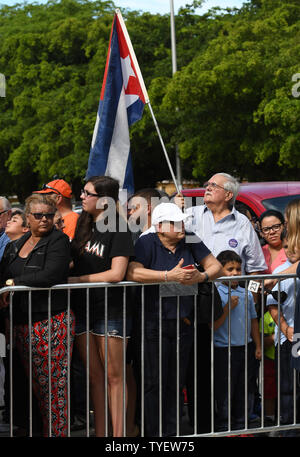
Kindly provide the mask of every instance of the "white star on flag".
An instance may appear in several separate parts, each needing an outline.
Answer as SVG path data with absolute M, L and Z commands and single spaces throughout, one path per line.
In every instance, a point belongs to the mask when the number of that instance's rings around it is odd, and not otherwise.
M 129 77 L 131 76 L 136 77 L 131 65 L 131 62 L 129 54 L 125 59 L 121 58 L 121 63 L 123 78 L 125 89 L 126 90 L 128 85 Z
M 131 60 L 129 54 L 125 59 L 121 58 L 121 63 L 123 78 L 125 90 L 127 89 L 128 83 L 130 76 L 136 77 L 136 76 L 133 69 L 131 65 Z M 125 92 L 125 101 L 126 109 L 139 99 L 139 96 L 135 94 L 126 94 Z

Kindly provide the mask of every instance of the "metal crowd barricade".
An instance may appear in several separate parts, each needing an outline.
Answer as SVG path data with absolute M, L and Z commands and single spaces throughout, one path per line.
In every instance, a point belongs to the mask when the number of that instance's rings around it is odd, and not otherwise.
M 232 412 L 231 383 L 231 306 L 229 306 L 228 322 L 228 377 L 227 381 L 228 397 L 228 430 L 220 432 L 216 431 L 215 416 L 214 355 L 214 325 L 211 325 L 211 339 L 210 343 L 211 359 L 210 375 L 211 379 L 211 432 L 197 435 L 197 399 L 200 394 L 196 383 L 201 372 L 197 364 L 197 352 L 202 348 L 198 347 L 197 334 L 197 325 L 198 317 L 196 296 L 194 296 L 194 326 L 193 330 L 194 364 L 194 398 L 187 399 L 194 402 L 194 427 L 181 424 L 180 404 L 181 400 L 179 355 L 180 351 L 180 296 L 177 297 L 176 354 L 176 397 L 176 436 L 187 436 L 191 437 L 202 436 L 222 436 L 238 434 L 263 433 L 274 431 L 300 428 L 300 423 L 297 423 L 297 376 L 294 368 L 293 387 L 293 423 L 286 425 L 280 423 L 281 410 L 280 399 L 280 350 L 278 350 L 277 367 L 277 416 L 275 425 L 266 427 L 264 422 L 265 410 L 264 385 L 264 329 L 263 320 L 265 308 L 265 288 L 262 280 L 278 278 L 278 289 L 280 293 L 282 281 L 288 278 L 294 278 L 294 305 L 296 301 L 297 285 L 295 275 L 247 275 L 233 278 L 244 284 L 246 292 L 250 280 L 261 281 L 261 304 L 260 315 L 262 320 L 261 333 L 262 358 L 259 370 L 258 388 L 261 400 L 260 424 L 254 427 L 249 425 L 248 416 L 249 399 L 248 390 L 248 349 L 245 343 L 245 393 L 244 398 L 245 428 L 241 430 L 232 430 L 230 425 Z M 145 437 L 145 393 L 143 387 L 145 383 L 145 373 L 144 369 L 145 361 L 145 296 L 148 287 L 158 284 L 144 284 L 124 281 L 116 284 L 106 283 L 65 284 L 54 286 L 50 289 L 21 286 L 5 287 L 0 290 L 0 295 L 9 291 L 8 317 L 9 321 L 9 379 L 9 436 L 14 437 L 14 411 L 13 384 L 15 380 L 13 370 L 14 325 L 13 318 L 14 292 L 28 292 L 29 336 L 32 331 L 32 293 L 37 290 L 48 290 L 48 372 L 49 376 L 48 383 L 49 406 L 52 400 L 51 379 L 51 368 L 52 362 L 50 317 L 51 319 L 51 295 L 54 290 L 67 290 L 67 314 L 71 313 L 71 291 L 75 289 L 86 289 L 86 324 L 89 329 L 90 309 L 90 289 L 97 288 L 105 288 L 105 402 L 103 406 L 105 413 L 105 436 L 111 435 L 108 396 L 108 328 L 107 324 L 108 302 L 108 289 L 112 287 L 123 287 L 123 333 L 126 329 L 127 288 L 138 287 L 140 295 L 140 310 L 141 322 L 140 341 L 134 341 L 141 347 L 140 364 L 141 369 L 137 381 L 142 386 L 139 403 L 140 419 L 140 435 Z M 159 436 L 163 435 L 162 343 L 162 297 L 159 301 L 159 381 Z M 70 323 L 68 320 L 67 357 L 67 403 L 68 407 L 67 430 L 67 436 L 73 436 L 71 429 L 71 375 L 71 356 Z M 90 436 L 93 431 L 93 425 L 90 421 L 90 399 L 89 376 L 90 371 L 89 350 L 89 332 L 87 332 L 86 354 L 87 358 L 86 371 L 86 426 L 82 436 Z M 28 435 L 33 437 L 33 406 L 32 342 L 29 338 L 29 392 Z M 126 436 L 126 344 L 123 338 L 123 436 Z M 245 293 L 245 342 L 248 342 L 248 294 Z M 218 278 L 215 282 L 226 282 L 230 290 L 233 277 Z M 51 429 L 52 415 L 50 406 L 48 413 L 49 436 L 54 436 Z M 280 294 L 278 294 L 278 316 L 281 309 Z M 212 302 L 211 322 L 213 322 L 214 311 Z M 279 330 L 277 347 L 280 348 L 280 332 Z M 229 305 L 231 304 L 231 298 L 229 293 Z M 214 288 L 212 292 L 214 298 Z

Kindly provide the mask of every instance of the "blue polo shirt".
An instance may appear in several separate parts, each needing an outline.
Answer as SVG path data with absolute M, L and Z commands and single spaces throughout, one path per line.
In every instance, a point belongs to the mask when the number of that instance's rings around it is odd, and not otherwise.
M 6 234 L 4 230 L 0 236 L 0 260 L 1 260 L 4 253 L 5 248 L 7 244 L 11 241 L 7 234 Z
M 175 253 L 166 248 L 161 242 L 157 233 L 150 233 L 139 238 L 135 245 L 135 256 L 134 261 L 141 263 L 145 268 L 160 271 L 171 270 L 177 265 L 181 258 L 184 258 L 183 266 L 196 263 L 198 264 L 206 257 L 210 254 L 210 251 L 200 239 L 197 243 L 187 244 L 184 237 L 177 245 Z M 148 318 L 158 317 L 160 286 L 147 286 L 145 289 L 145 313 Z M 188 317 L 192 313 L 194 304 L 194 295 L 186 295 L 191 289 L 187 286 L 176 284 L 177 288 L 176 295 L 180 295 L 180 318 Z M 177 296 L 162 296 L 162 319 L 176 319 L 177 315 Z M 161 284 L 166 289 L 167 284 Z M 197 290 L 197 284 L 192 293 Z M 170 291 L 172 291 L 172 285 L 170 285 Z M 185 233 L 187 236 L 192 234 Z
M 252 341 L 251 334 L 251 320 L 257 317 L 252 293 L 239 286 L 235 289 L 231 288 L 231 296 L 238 296 L 239 300 L 238 305 L 230 311 L 231 325 L 231 346 L 245 346 L 246 314 L 246 309 L 245 294 L 248 293 L 248 342 Z M 218 329 L 214 331 L 214 345 L 218 347 L 228 347 L 228 317 L 226 317 L 225 321 Z M 219 283 L 217 288 L 221 298 L 223 308 L 229 301 L 229 290 L 228 286 L 221 283 Z

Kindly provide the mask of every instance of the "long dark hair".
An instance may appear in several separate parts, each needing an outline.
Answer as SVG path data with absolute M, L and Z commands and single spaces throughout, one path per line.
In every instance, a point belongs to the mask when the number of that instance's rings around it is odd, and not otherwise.
M 83 210 L 78 220 L 73 241 L 72 242 L 72 247 L 78 254 L 82 254 L 85 246 L 87 242 L 91 238 L 93 226 L 93 219 L 92 215 L 87 212 Z M 95 176 L 88 179 L 87 183 L 93 184 L 95 191 L 99 197 L 111 197 L 117 204 L 119 193 L 119 184 L 117 180 L 108 176 Z

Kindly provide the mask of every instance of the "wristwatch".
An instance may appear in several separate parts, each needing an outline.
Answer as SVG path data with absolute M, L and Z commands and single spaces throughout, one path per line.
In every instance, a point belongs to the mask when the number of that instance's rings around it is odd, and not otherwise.
M 207 282 L 209 280 L 209 276 L 208 276 L 207 272 L 204 271 L 203 273 L 205 276 L 205 278 L 203 282 Z
M 7 279 L 5 284 L 7 285 L 5 286 L 13 286 L 14 284 L 14 283 L 13 279 Z

